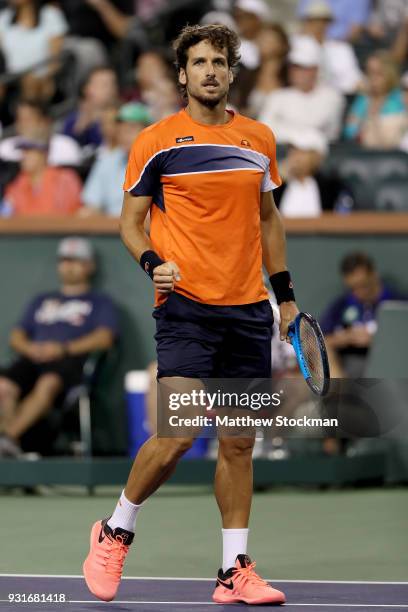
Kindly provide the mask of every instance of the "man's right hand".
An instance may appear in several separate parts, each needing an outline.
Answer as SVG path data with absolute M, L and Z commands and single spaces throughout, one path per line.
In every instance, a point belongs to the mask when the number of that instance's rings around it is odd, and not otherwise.
M 154 268 L 153 275 L 153 281 L 155 288 L 159 293 L 163 294 L 167 294 L 174 290 L 175 284 L 176 281 L 180 281 L 181 277 L 179 269 L 175 262 L 169 261 Z
M 24 355 L 32 361 L 36 363 L 43 363 L 47 362 L 61 359 L 64 355 L 64 348 L 62 343 L 58 342 L 30 342 L 24 352 Z

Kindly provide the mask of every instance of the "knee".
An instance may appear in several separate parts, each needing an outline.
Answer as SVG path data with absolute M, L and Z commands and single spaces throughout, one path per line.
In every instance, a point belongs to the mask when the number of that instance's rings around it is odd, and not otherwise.
M 221 438 L 219 441 L 219 455 L 223 458 L 227 460 L 232 460 L 242 458 L 252 458 L 252 453 L 255 441 L 255 438 L 230 438 Z
M 20 394 L 20 390 L 18 386 L 14 382 L 9 379 L 5 377 L 0 377 L 0 402 L 8 401 L 17 400 Z
M 39 377 L 33 390 L 35 394 L 39 395 L 45 399 L 53 400 L 63 387 L 63 383 L 61 378 L 58 374 L 52 373 L 46 373 Z
M 164 466 L 170 465 L 175 461 L 183 456 L 191 447 L 194 441 L 194 438 L 158 438 L 159 445 L 163 461 Z

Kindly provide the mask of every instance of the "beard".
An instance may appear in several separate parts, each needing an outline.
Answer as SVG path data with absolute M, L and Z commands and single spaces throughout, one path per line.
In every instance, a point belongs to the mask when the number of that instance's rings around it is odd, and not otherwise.
M 189 97 L 193 98 L 202 105 L 209 109 L 213 109 L 222 101 L 226 99 L 228 92 L 226 91 L 222 92 L 218 95 L 216 97 L 212 96 L 208 96 L 197 94 L 189 90 L 187 86 L 187 93 Z

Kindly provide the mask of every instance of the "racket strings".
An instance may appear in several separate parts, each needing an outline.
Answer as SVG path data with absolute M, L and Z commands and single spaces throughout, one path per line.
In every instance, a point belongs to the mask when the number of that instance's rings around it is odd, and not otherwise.
M 319 388 L 323 387 L 325 377 L 324 366 L 322 359 L 319 342 L 316 334 L 312 326 L 306 320 L 302 318 L 300 322 L 300 339 L 304 358 L 311 377 L 311 382 Z

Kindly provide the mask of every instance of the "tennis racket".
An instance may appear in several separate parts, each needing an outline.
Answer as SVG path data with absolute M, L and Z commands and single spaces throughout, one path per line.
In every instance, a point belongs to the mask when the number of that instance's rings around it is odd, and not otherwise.
M 289 326 L 288 331 L 288 335 L 292 343 L 296 356 L 300 370 L 308 385 L 316 395 L 323 396 L 327 394 L 330 386 L 330 374 L 329 365 L 326 348 L 323 335 L 318 322 L 308 313 L 300 312 Z

